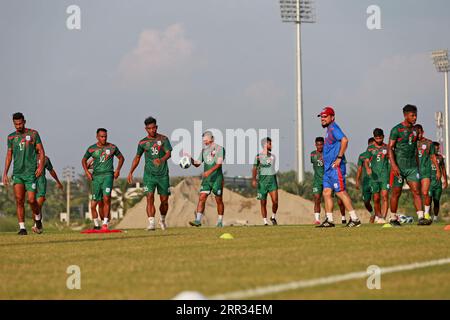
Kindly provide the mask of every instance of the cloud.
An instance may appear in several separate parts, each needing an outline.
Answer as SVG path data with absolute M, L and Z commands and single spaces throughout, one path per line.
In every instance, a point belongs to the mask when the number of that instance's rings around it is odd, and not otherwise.
M 191 59 L 194 48 L 193 44 L 185 35 L 185 31 L 182 25 L 178 24 L 172 24 L 163 31 L 152 29 L 146 29 L 140 33 L 137 46 L 124 56 L 119 65 L 119 72 L 121 80 L 126 83 L 134 83 L 153 79 L 165 72 L 175 70 L 181 67 Z

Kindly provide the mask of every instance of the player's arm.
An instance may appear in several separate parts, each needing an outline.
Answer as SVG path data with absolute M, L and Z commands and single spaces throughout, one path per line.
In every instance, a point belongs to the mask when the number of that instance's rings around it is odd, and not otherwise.
M 8 148 L 5 159 L 5 164 L 2 182 L 6 186 L 9 184 L 8 173 L 12 160 L 13 156 L 13 152 L 12 148 L 8 147 Z
M 141 156 L 142 155 L 137 154 L 133 160 L 130 170 L 130 171 L 127 178 L 127 182 L 130 184 L 134 183 L 133 182 L 133 174 L 135 170 L 138 166 L 140 162 Z
M 165 154 L 162 158 L 158 159 L 153 160 L 159 165 L 165 162 L 170 158 L 171 158 L 171 150 L 167 150 Z
M 89 181 L 90 180 L 91 182 L 92 178 L 92 174 L 89 171 L 89 166 L 87 162 L 90 156 L 90 155 L 87 157 L 86 158 L 88 151 L 84 157 L 83 157 L 81 162 L 82 164 L 82 166 Z
M 257 173 L 258 161 L 258 155 L 255 159 L 254 166 L 253 164 L 252 171 L 252 184 L 253 188 L 256 188 L 257 184 Z
M 389 139 L 388 150 L 388 155 L 391 165 L 391 170 L 395 177 L 396 176 L 400 176 L 400 172 L 397 164 L 395 158 L 394 149 L 396 144 L 396 140 Z
M 218 161 L 218 163 L 207 171 L 206 170 L 203 174 L 203 177 L 206 178 L 209 176 L 215 171 L 222 167 L 222 162 L 219 163 L 219 161 L 222 161 L 222 158 L 219 158 Z
M 445 190 L 448 186 L 448 178 L 446 170 L 445 161 L 446 160 L 442 159 L 441 166 L 442 177 L 444 178 L 443 187 Z
M 57 183 L 57 187 L 62 190 L 63 188 L 63 186 L 59 179 L 57 174 L 55 170 L 53 168 L 51 171 L 50 169 L 50 174 L 56 182 Z
M 438 163 L 437 159 L 436 154 L 431 154 L 431 156 L 430 157 L 432 162 L 436 169 L 436 180 L 441 180 L 441 169 Z M 432 147 L 434 147 L 433 145 Z
M 36 146 L 36 151 L 38 152 L 39 162 L 38 167 L 35 173 L 36 177 L 40 177 L 43 173 L 45 168 L 45 160 L 46 162 L 45 152 L 42 144 L 39 140 L 39 142 Z
M 116 155 L 119 161 L 116 169 L 114 173 L 114 179 L 116 179 L 120 176 L 120 172 L 125 160 L 124 156 L 120 153 L 121 154 Z
M 334 168 L 339 167 L 342 161 L 342 159 L 347 149 L 349 140 L 348 139 L 346 136 L 343 136 L 341 140 L 341 144 L 337 159 L 334 161 L 333 166 Z
M 363 169 L 362 165 L 359 165 L 357 169 L 356 180 L 356 189 L 359 190 L 360 188 L 360 182 L 362 174 Z
M 190 156 L 191 162 L 191 164 L 195 167 L 200 167 L 203 162 L 203 150 L 202 150 L 198 160 L 196 160 Z

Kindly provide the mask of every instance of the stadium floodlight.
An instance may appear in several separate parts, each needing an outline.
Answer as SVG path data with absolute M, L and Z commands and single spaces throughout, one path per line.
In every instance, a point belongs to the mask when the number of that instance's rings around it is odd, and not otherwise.
M 303 127 L 303 107 L 302 84 L 302 70 L 301 31 L 301 23 L 316 23 L 316 17 L 314 5 L 314 0 L 280 0 L 281 17 L 283 22 L 294 23 L 296 24 L 297 34 L 297 44 L 296 48 L 297 54 L 297 178 L 299 183 L 304 182 L 304 150 Z
M 65 167 L 63 170 L 63 176 L 66 180 L 67 184 L 66 191 L 66 203 L 67 209 L 66 207 L 67 221 L 68 226 L 70 223 L 70 194 L 71 190 L 70 185 L 71 187 L 71 183 L 75 178 L 75 168 L 73 167 Z
M 449 106 L 448 83 L 448 73 L 450 70 L 450 66 L 448 54 L 448 50 L 440 50 L 432 52 L 432 58 L 435 66 L 438 72 L 444 73 L 445 95 L 445 108 L 444 112 L 445 132 L 445 150 L 446 170 L 448 174 L 450 171 L 450 151 L 449 128 Z

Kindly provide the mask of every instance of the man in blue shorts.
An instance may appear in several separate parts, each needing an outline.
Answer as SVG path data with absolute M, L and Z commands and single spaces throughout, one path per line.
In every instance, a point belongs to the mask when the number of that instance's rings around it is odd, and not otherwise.
M 348 139 L 342 131 L 335 121 L 335 113 L 333 107 L 325 107 L 318 116 L 321 120 L 322 127 L 326 129 L 325 143 L 324 147 L 323 158 L 324 162 L 323 191 L 326 213 L 326 220 L 318 227 L 323 228 L 330 228 L 335 227 L 333 220 L 333 200 L 332 195 L 334 191 L 338 198 L 341 199 L 350 215 L 350 220 L 345 227 L 359 227 L 361 223 L 353 207 L 351 199 L 346 190 L 346 185 L 345 174 L 346 176 L 345 154 L 348 144 Z

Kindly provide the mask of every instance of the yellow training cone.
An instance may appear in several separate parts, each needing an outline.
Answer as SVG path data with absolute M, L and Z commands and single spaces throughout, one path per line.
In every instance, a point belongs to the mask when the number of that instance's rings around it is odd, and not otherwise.
M 390 224 L 385 224 L 381 227 L 384 228 L 391 228 L 394 227 Z
M 229 233 L 225 233 L 221 235 L 220 238 L 221 239 L 228 239 L 226 240 L 230 239 L 234 239 L 234 237 Z

